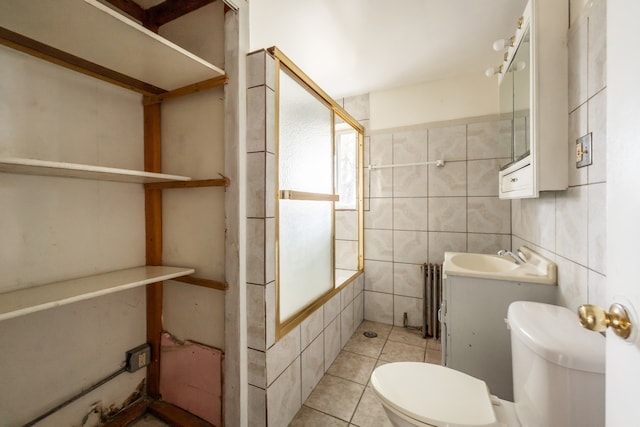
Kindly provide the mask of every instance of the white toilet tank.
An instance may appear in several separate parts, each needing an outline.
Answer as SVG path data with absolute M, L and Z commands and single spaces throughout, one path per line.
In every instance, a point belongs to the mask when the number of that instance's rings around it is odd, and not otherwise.
M 601 427 L 605 425 L 605 339 L 601 334 L 589 331 L 580 326 L 577 314 L 563 307 L 533 302 L 520 301 L 510 304 L 508 311 L 508 322 L 511 332 L 514 402 L 521 425 L 529 427 Z

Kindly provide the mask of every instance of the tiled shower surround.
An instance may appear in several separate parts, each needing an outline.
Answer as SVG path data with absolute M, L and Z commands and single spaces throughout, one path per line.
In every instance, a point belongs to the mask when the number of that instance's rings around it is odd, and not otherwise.
M 274 61 L 265 51 L 259 51 L 248 56 L 247 165 L 247 277 L 249 426 L 285 426 L 290 422 L 331 365 L 364 317 L 363 296 L 364 275 L 359 276 L 285 336 L 276 342 L 275 337 L 276 296 L 275 283 L 275 255 L 274 180 L 275 176 L 274 91 Z
M 498 121 L 496 117 L 485 117 L 402 129 L 378 130 L 371 134 L 364 165 L 399 165 L 409 163 L 444 160 L 445 166 L 427 165 L 365 170 L 365 319 L 401 326 L 406 312 L 409 325 L 420 327 L 422 320 L 423 275 L 421 267 L 423 263 L 443 263 L 444 251 L 494 253 L 501 249 L 511 247 L 510 202 L 499 200 L 497 175 L 499 166 L 498 133 Z

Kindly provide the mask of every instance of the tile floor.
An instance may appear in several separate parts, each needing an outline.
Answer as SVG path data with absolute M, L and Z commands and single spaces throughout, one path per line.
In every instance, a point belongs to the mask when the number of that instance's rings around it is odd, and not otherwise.
M 423 339 L 418 331 L 378 323 L 365 320 L 361 324 L 306 401 L 288 427 L 314 427 L 353 426 L 364 427 L 391 426 L 381 406 L 370 387 L 369 378 L 374 368 L 388 362 L 409 361 L 419 361 L 441 364 L 441 346 L 439 341 Z M 362 333 L 366 331 L 376 332 L 378 336 L 374 338 L 367 338 Z
M 364 320 L 359 326 L 288 427 L 338 427 L 342 426 L 373 427 L 392 427 L 369 385 L 369 378 L 374 368 L 388 362 L 409 361 L 421 361 L 440 364 L 441 358 L 441 348 L 440 341 L 423 339 L 419 331 Z M 163 427 L 168 425 L 148 415 L 131 424 L 137 427 Z M 378 335 L 374 338 L 367 338 L 362 334 L 367 331 L 373 331 Z

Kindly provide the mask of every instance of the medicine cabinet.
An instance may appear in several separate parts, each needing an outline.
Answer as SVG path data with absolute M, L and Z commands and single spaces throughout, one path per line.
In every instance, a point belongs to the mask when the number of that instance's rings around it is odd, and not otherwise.
M 567 40 L 568 5 L 554 0 L 530 0 L 517 24 L 516 33 L 511 44 L 505 53 L 499 76 L 500 124 L 499 144 L 501 161 L 499 175 L 499 195 L 501 199 L 538 197 L 540 191 L 564 190 L 568 185 L 568 113 L 567 84 L 568 79 Z

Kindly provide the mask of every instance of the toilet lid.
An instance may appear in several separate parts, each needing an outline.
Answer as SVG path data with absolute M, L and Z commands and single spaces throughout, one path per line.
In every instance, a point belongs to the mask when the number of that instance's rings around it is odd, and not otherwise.
M 375 369 L 371 376 L 371 382 L 376 395 L 388 405 L 407 416 L 427 424 L 439 427 L 449 426 L 453 427 L 472 426 L 498 426 L 498 421 L 492 407 L 489 391 L 485 382 L 461 372 L 438 365 L 415 362 L 388 363 Z

